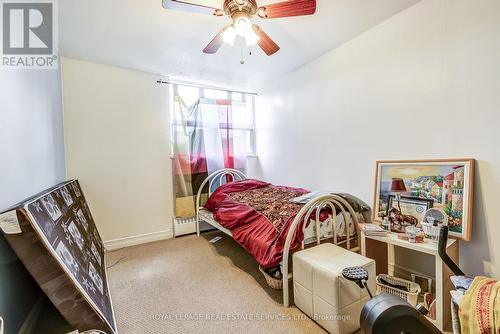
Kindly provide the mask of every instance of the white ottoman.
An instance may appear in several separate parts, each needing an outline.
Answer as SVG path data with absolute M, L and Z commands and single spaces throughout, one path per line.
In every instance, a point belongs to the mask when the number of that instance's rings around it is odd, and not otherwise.
M 357 284 L 342 277 L 341 271 L 346 267 L 361 266 L 368 270 L 369 274 L 368 285 L 371 291 L 375 293 L 375 261 L 353 252 L 344 249 L 333 244 L 327 243 L 294 253 L 293 258 L 294 301 L 296 306 L 330 333 L 339 334 L 352 333 L 360 328 L 359 320 L 361 309 L 370 297 L 365 289 L 361 289 Z

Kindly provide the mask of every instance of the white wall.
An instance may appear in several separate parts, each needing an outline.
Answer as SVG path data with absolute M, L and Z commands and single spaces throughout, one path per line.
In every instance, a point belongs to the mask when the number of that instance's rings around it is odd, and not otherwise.
M 140 72 L 66 58 L 63 58 L 64 127 L 66 142 L 66 160 L 68 177 L 79 179 L 85 193 L 101 235 L 105 241 L 141 236 L 141 241 L 169 237 L 172 233 L 173 199 L 171 165 L 169 158 L 170 151 L 168 109 L 168 91 L 167 86 L 156 84 L 157 76 Z M 126 245 L 119 241 L 118 245 Z
M 0 70 L 0 212 L 25 199 L 64 180 L 65 176 L 61 87 L 60 72 L 56 70 Z M 0 231 L 0 315 L 4 318 L 6 331 L 16 332 L 22 325 L 32 306 L 43 293 L 38 287 L 8 244 Z M 54 317 L 49 310 L 45 317 Z
M 65 176 L 64 149 L 60 71 L 56 70 L 0 70 L 0 211 L 64 180 Z
M 474 212 L 473 241 L 461 244 L 461 264 L 466 272 L 472 274 L 486 273 L 500 278 L 500 243 L 494 241 L 500 239 L 498 193 L 500 178 L 499 132 L 500 112 L 500 0 L 424 0 L 302 68 L 266 87 L 261 95 L 257 113 L 258 143 L 260 163 L 260 176 L 276 183 L 288 184 L 315 189 L 331 189 L 351 192 L 372 204 L 375 161 L 383 159 L 402 159 L 472 157 L 478 159 L 477 181 Z

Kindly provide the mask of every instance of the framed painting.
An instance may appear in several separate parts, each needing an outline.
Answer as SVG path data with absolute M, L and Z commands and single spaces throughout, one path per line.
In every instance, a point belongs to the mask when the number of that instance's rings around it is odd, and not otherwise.
M 389 215 L 391 209 L 398 209 L 400 206 L 402 211 L 405 215 L 410 215 L 416 218 L 418 222 L 422 222 L 425 214 L 427 210 L 433 207 L 433 201 L 429 199 L 425 199 L 417 197 L 412 197 L 402 196 L 399 202 L 397 201 L 396 196 L 391 194 L 388 199 L 388 203 L 386 211 L 387 215 Z
M 448 216 L 449 236 L 468 241 L 471 235 L 474 181 L 474 159 L 442 159 L 438 160 L 413 160 L 391 161 L 376 161 L 376 173 L 373 212 L 373 221 L 381 221 L 380 217 L 388 214 L 391 209 L 398 207 L 396 194 L 391 192 L 391 185 L 394 179 L 402 179 L 405 187 L 398 192 L 401 197 L 399 204 L 403 213 L 414 216 L 420 223 L 425 213 L 424 209 L 435 208 L 443 210 Z

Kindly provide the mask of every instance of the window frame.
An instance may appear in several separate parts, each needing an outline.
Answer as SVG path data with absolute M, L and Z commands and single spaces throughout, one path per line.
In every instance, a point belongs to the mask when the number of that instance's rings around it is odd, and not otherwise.
M 170 142 L 171 150 L 171 157 L 175 157 L 174 148 L 174 127 L 177 126 L 173 113 L 175 103 L 174 99 L 176 95 L 182 97 L 179 93 L 179 87 L 186 87 L 196 89 L 198 89 L 198 98 L 206 98 L 206 92 L 209 95 L 216 92 L 224 92 L 227 100 L 233 101 L 232 95 L 233 93 L 240 94 L 242 99 L 240 100 L 233 100 L 240 102 L 246 102 L 250 98 L 251 108 L 247 108 L 251 114 L 251 128 L 237 129 L 241 131 L 244 130 L 249 134 L 249 138 L 247 139 L 246 152 L 247 158 L 253 158 L 257 157 L 257 152 L 256 135 L 255 124 L 256 94 L 246 93 L 208 87 L 199 86 L 195 85 L 178 83 L 172 83 L 170 86 L 170 98 L 169 96 L 170 104 L 170 120 L 171 144 Z

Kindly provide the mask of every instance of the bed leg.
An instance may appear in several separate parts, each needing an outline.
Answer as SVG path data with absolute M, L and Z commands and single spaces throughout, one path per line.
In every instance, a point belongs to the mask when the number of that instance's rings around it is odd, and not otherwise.
M 287 279 L 284 278 L 283 285 L 283 304 L 285 308 L 288 308 L 289 306 L 289 301 L 288 286 Z
M 197 211 L 196 220 L 196 231 L 198 238 L 200 235 L 200 231 L 199 220 L 199 216 Z
M 288 270 L 288 266 L 284 264 L 282 267 L 282 275 L 283 283 L 282 281 L 283 295 L 283 304 L 286 309 L 290 306 L 289 299 L 289 283 Z M 286 261 L 288 261 L 287 257 Z M 285 261 L 285 257 L 284 260 Z

